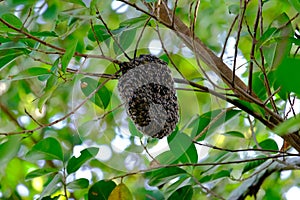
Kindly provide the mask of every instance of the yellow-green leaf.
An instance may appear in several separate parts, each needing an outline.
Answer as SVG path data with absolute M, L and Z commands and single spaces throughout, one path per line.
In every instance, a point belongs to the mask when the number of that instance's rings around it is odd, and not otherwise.
M 114 188 L 114 189 L 109 196 L 108 200 L 132 200 L 133 198 L 131 193 L 127 186 L 123 183 L 122 183 L 118 185 Z

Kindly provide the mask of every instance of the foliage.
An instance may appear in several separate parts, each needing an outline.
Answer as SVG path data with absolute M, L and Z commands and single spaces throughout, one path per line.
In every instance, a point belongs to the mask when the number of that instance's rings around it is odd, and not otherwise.
M 299 16 L 300 8 L 298 0 L 283 1 L 279 0 L 268 1 L 254 0 L 240 2 L 231 0 L 169 1 L 170 12 L 164 16 L 165 8 L 152 9 L 165 1 L 146 0 L 142 1 L 92 1 L 77 0 L 55 1 L 31 0 L 27 1 L 9 0 L 0 2 L 0 162 L 0 199 L 207 199 L 245 198 L 250 195 L 266 199 L 281 198 L 293 186 L 299 185 L 299 162 L 289 158 L 299 156 L 295 151 L 298 147 L 291 143 L 295 149 L 284 146 L 281 136 L 289 142 L 291 132 L 296 142 L 299 131 L 299 53 L 300 37 L 296 30 L 300 21 Z M 143 136 L 128 117 L 116 90 L 119 64 L 138 54 L 154 54 L 168 63 L 175 79 L 180 108 L 180 121 L 172 134 L 160 140 Z M 288 178 L 281 178 L 280 173 L 285 170 L 292 170 Z M 181 33 L 193 31 L 194 35 Z M 182 21 L 188 28 L 182 28 Z M 169 19 L 177 20 L 168 24 Z

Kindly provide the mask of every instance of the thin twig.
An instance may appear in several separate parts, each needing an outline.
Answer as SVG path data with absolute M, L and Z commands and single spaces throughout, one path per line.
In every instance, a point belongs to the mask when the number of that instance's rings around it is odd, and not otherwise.
M 298 17 L 300 16 L 300 13 L 297 13 L 295 16 L 290 19 L 284 24 L 281 26 L 277 28 L 279 29 L 283 29 L 284 28 L 294 20 Z
M 255 148 L 239 149 L 231 149 L 218 147 L 210 144 L 206 144 L 193 140 L 193 143 L 213 149 L 221 151 L 225 151 L 233 153 L 246 152 L 252 151 L 257 152 L 276 153 L 281 154 L 295 156 L 300 156 L 300 154 L 296 154 L 287 152 L 285 152 L 277 150 L 271 150 Z
M 196 133 L 198 134 L 192 139 L 195 141 L 196 141 L 204 135 L 209 129 L 212 126 L 228 111 L 233 109 L 235 107 L 229 107 L 231 108 L 227 108 L 223 110 L 209 122 L 209 123 L 200 133 Z
M 20 128 L 24 130 L 25 129 L 22 124 L 19 123 L 19 122 L 13 114 L 5 105 L 0 102 L 0 110 L 2 110 L 12 121 L 13 122 Z
M 250 127 L 251 135 L 254 142 L 258 148 L 262 149 L 259 144 L 256 138 L 256 133 L 255 135 L 254 127 L 252 123 L 252 121 L 249 115 L 247 115 L 247 117 Z
M 62 55 L 64 54 L 66 50 L 62 48 L 56 46 L 46 42 L 37 37 L 34 36 L 27 32 L 22 30 L 22 29 L 17 28 L 12 25 L 11 25 L 1 18 L 0 17 L 0 22 L 1 22 L 7 26 L 7 27 L 12 29 L 20 33 L 21 33 L 29 38 L 38 42 L 44 45 L 53 49 L 58 50 L 58 52 L 47 52 L 47 54 L 58 54 Z M 92 55 L 76 52 L 75 51 L 74 56 L 78 56 L 88 58 L 96 58 L 108 60 L 114 63 L 118 64 L 122 63 L 120 61 L 101 55 Z M 36 51 L 43 51 L 41 50 L 33 49 Z
M 65 199 L 68 200 L 67 185 L 66 181 L 67 177 L 66 168 L 64 165 L 63 170 L 63 176 L 62 181 L 64 192 Z
M 91 58 L 102 59 L 107 60 L 115 64 L 120 64 L 121 62 L 119 61 L 103 55 L 87 54 L 76 52 L 75 51 L 74 56 L 77 56 L 85 58 Z M 49 55 L 54 54 L 60 55 L 64 55 L 64 52 L 56 51 L 47 51 L 40 49 L 30 48 L 32 47 L 27 46 L 27 48 L 33 51 L 39 52 L 42 53 Z
M 80 74 L 93 77 L 108 78 L 113 79 L 117 79 L 118 77 L 118 75 L 114 74 L 98 73 L 82 72 L 80 70 L 70 69 L 72 68 L 67 68 L 67 70 L 66 71 L 70 73 L 73 73 Z
M 97 12 L 96 12 L 98 20 L 99 18 L 100 20 L 103 24 L 107 30 L 107 31 L 114 41 L 115 43 L 118 47 L 123 53 L 128 60 L 130 61 L 131 59 L 124 50 L 120 44 L 113 35 L 109 28 L 108 27 L 108 26 L 100 14 L 100 13 L 97 7 L 96 8 Z
M 148 24 L 151 18 L 150 16 L 146 21 L 146 23 L 145 23 L 141 32 L 137 40 L 134 52 L 134 56 L 133 59 L 135 60 L 137 53 L 138 46 L 141 40 L 143 34 L 146 28 L 146 27 Z
M 98 46 L 102 56 L 103 54 L 104 56 L 104 53 L 101 47 L 101 45 L 96 33 L 94 29 L 94 27 L 92 19 L 90 19 L 90 23 L 93 34 L 96 40 Z
M 262 63 L 261 69 L 264 76 L 264 83 L 267 93 L 269 97 L 268 97 L 272 106 L 273 109 L 276 114 L 279 114 L 279 112 L 276 106 L 276 104 L 273 98 L 272 91 L 271 93 L 271 88 L 265 66 L 263 50 L 261 46 L 260 48 L 260 52 Z
M 291 111 L 295 117 L 296 115 L 296 113 L 294 109 L 294 106 L 296 98 L 294 96 L 292 101 L 291 98 L 290 94 L 288 94 L 288 100 L 290 107 L 288 111 L 286 113 L 285 118 L 286 120 L 288 116 Z
M 27 115 L 28 115 L 37 125 L 42 126 L 44 125 L 42 124 L 35 119 L 34 118 L 26 109 L 24 110 Z
M 239 18 L 239 21 L 237 34 L 235 46 L 234 59 L 232 74 L 232 83 L 231 83 L 234 88 L 235 86 L 235 76 L 236 76 L 235 74 L 237 62 L 238 46 L 240 38 L 241 31 L 242 29 L 242 25 L 246 9 L 247 5 L 247 0 L 244 0 L 244 6 L 242 6 L 243 4 L 242 5 L 242 0 L 240 0 L 240 7 L 242 11 L 242 12 Z
M 256 161 L 262 161 L 272 159 L 281 158 L 286 157 L 287 155 L 282 155 L 278 154 L 280 155 L 272 155 L 268 157 L 264 157 L 252 158 L 241 160 L 235 160 L 222 162 L 218 162 L 198 163 L 187 163 L 171 164 L 165 165 L 155 166 L 151 168 L 145 169 L 127 173 L 122 175 L 115 176 L 108 179 L 109 180 L 113 180 L 123 178 L 128 176 L 132 176 L 137 174 L 141 174 L 155 170 L 162 169 L 162 168 L 181 167 L 188 167 L 190 166 L 194 167 L 205 166 L 212 166 L 231 165 L 236 165 L 240 164 L 245 163 Z M 296 155 L 289 155 L 287 156 L 289 157 L 299 157 L 299 154 L 294 154 Z
M 163 49 L 168 58 L 172 65 L 181 76 L 182 78 L 186 79 L 183 74 L 179 69 L 171 57 L 165 46 L 163 40 L 162 42 L 162 38 L 158 24 L 156 24 L 156 30 L 160 41 Z
M 144 149 L 146 153 L 152 160 L 153 163 L 153 160 L 156 164 L 160 164 L 159 163 L 150 153 L 147 148 L 142 141 L 142 138 L 138 138 L 140 139 L 140 143 Z
M 36 58 L 30 54 L 28 56 L 35 61 L 40 62 L 44 64 L 52 66 L 53 64 L 50 62 L 48 62 L 39 58 Z
M 117 110 L 125 104 L 126 103 L 121 103 L 123 104 L 120 104 L 116 107 L 106 112 L 101 116 L 96 119 L 96 120 L 100 120 L 104 119 L 107 115 Z
M 197 185 L 198 185 L 208 194 L 209 194 L 214 197 L 220 200 L 225 200 L 225 198 L 224 198 L 218 194 L 217 194 L 213 191 L 212 190 L 205 186 L 201 183 L 200 182 L 196 177 L 191 174 L 190 175 Z
M 178 0 L 175 0 L 175 2 L 172 14 L 172 25 L 170 26 L 174 27 L 175 19 L 175 13 L 177 8 Z
M 276 160 L 272 160 L 268 165 L 264 166 L 261 168 L 260 169 L 260 170 L 255 171 L 249 176 L 245 178 L 242 178 L 243 174 L 240 175 L 240 178 L 236 179 L 232 177 L 231 178 L 232 180 L 242 182 L 252 178 L 253 177 L 257 175 L 263 171 L 268 169 L 275 161 Z
M 278 88 L 269 96 L 268 97 L 264 102 L 264 106 L 265 105 L 269 102 L 269 100 L 273 98 L 275 94 L 277 94 L 281 89 L 281 87 Z
M 257 31 L 260 17 L 261 13 L 261 8 L 262 7 L 258 6 L 257 13 L 253 29 L 252 46 L 251 45 L 250 60 L 249 68 L 248 79 L 248 84 L 249 94 L 252 95 L 252 90 L 253 72 L 253 60 L 255 60 L 255 56 L 254 56 L 256 44 L 257 42 L 256 38 L 257 36 Z M 249 29 L 250 33 L 252 32 Z
M 187 88 L 177 87 L 175 87 L 175 90 L 186 91 L 191 91 L 198 92 L 209 93 L 209 92 L 202 89 Z M 221 96 L 222 95 L 230 97 L 230 96 L 233 97 L 237 97 L 237 96 L 236 94 L 232 94 L 228 93 L 218 92 Z
M 224 45 L 222 49 L 222 51 L 220 57 L 222 59 L 224 55 L 226 49 L 227 43 L 232 31 L 235 24 L 239 16 L 240 15 L 236 15 L 230 27 L 225 39 Z
M 26 18 L 23 23 L 21 27 L 21 29 L 23 29 L 29 18 L 31 14 L 32 10 L 32 8 L 29 8 L 29 11 Z

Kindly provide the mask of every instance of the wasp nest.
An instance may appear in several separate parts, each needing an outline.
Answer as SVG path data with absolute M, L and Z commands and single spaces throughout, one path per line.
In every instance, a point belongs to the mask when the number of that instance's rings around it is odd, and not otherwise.
M 150 55 L 141 55 L 140 57 L 128 62 L 123 62 L 120 66 L 122 74 L 118 83 L 118 90 L 122 100 L 124 101 L 127 113 L 141 132 L 149 136 L 157 138 L 161 138 L 171 133 L 174 129 L 178 121 L 178 104 L 174 86 L 174 82 L 170 70 L 165 62 L 154 56 Z

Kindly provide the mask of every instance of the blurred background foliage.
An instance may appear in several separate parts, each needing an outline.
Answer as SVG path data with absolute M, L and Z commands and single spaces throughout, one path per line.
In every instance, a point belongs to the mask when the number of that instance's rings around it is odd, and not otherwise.
M 175 78 L 182 78 L 170 62 L 171 58 L 179 70 L 188 80 L 213 88 L 198 67 L 193 52 L 184 45 L 171 30 L 157 23 L 152 18 L 145 27 L 148 16 L 132 7 L 117 1 L 86 0 L 32 0 L 26 1 L 8 0 L 0 2 L 0 84 L 0 199 L 189 199 L 226 199 L 234 190 L 255 173 L 255 169 L 266 161 L 266 157 L 275 155 L 282 145 L 282 139 L 245 112 L 209 94 L 191 90 L 190 86 L 176 84 L 178 100 L 180 105 L 180 120 L 176 129 L 170 136 L 160 140 L 146 137 L 139 133 L 125 112 L 116 89 L 117 79 L 110 80 L 86 102 L 87 98 L 106 78 L 96 76 L 100 74 L 113 74 L 119 69 L 114 60 L 128 61 L 114 40 L 118 42 L 132 59 L 136 48 L 138 54 L 153 54 L 168 62 Z M 255 54 L 256 60 L 265 59 L 268 76 L 273 91 L 281 87 L 280 92 L 273 97 L 281 116 L 288 118 L 299 113 L 299 60 L 297 52 L 300 40 L 293 36 L 300 21 L 297 14 L 300 10 L 299 1 L 265 0 L 263 4 L 263 31 L 258 28 L 257 47 Z M 228 31 L 232 28 L 223 59 L 230 68 L 233 64 L 234 48 L 238 28 L 237 23 L 231 28 L 232 23 L 241 10 L 240 2 L 235 0 L 201 0 L 195 33 L 217 55 L 221 54 Z M 239 66 L 237 73 L 243 81 L 247 81 L 252 41 L 252 33 L 259 1 L 253 0 L 248 2 L 238 45 L 237 61 Z M 299 195 L 299 171 L 293 170 L 273 173 L 264 183 L 258 193 L 258 199 L 288 199 L 288 192 L 292 190 Z M 253 90 L 264 101 L 268 96 L 263 80 L 263 75 L 259 67 L 255 66 L 253 76 Z M 186 24 L 190 23 L 192 1 L 179 1 L 175 13 Z M 113 35 L 113 39 L 97 16 L 97 8 Z M 207 73 L 220 86 L 225 85 L 207 68 Z M 259 148 L 272 151 L 225 151 L 230 150 Z M 145 9 L 145 5 L 140 1 L 130 1 Z M 220 150 L 200 144 L 208 144 L 222 148 Z M 286 61 L 277 60 L 279 51 Z M 259 53 L 259 47 L 263 47 L 265 58 Z M 169 58 L 162 48 L 161 41 L 170 56 Z M 280 132 L 288 130 L 289 126 L 282 126 Z M 235 163 L 235 161 L 249 159 L 249 162 Z M 174 8 L 174 1 L 169 1 L 170 8 Z M 151 4 L 156 0 L 144 0 Z M 259 113 L 253 105 L 247 105 Z M 138 47 L 135 45 L 142 34 Z M 278 70 L 271 69 L 279 65 Z

